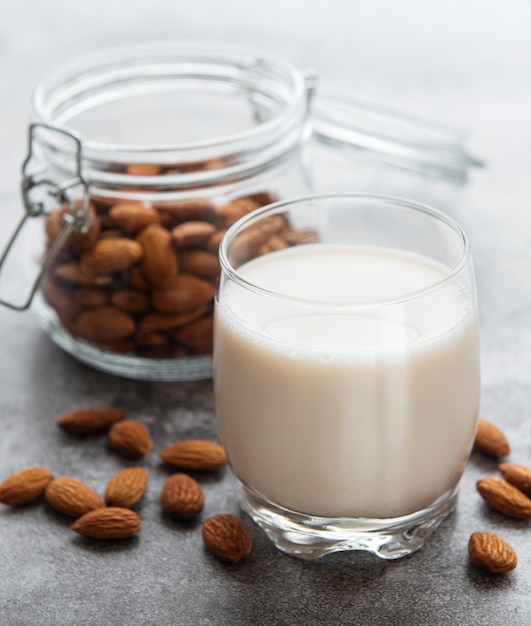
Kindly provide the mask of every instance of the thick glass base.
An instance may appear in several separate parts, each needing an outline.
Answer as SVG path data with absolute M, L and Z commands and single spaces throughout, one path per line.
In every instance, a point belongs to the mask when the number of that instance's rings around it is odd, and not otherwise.
M 305 559 L 315 559 L 336 551 L 357 550 L 368 551 L 383 559 L 397 559 L 413 553 L 421 548 L 426 540 L 455 508 L 457 499 L 458 487 L 448 492 L 424 510 L 396 518 L 356 518 L 328 518 L 306 515 L 289 510 L 269 502 L 247 487 L 240 484 L 241 506 L 263 530 L 278 549 L 290 555 Z
M 212 356 L 203 356 L 172 359 L 154 359 L 105 351 L 83 340 L 74 338 L 64 328 L 59 321 L 53 309 L 47 305 L 41 295 L 37 294 L 34 299 L 32 309 L 40 325 L 49 335 L 56 344 L 76 359 L 100 371 L 132 379 L 151 381 L 187 381 L 207 379 L 212 377 Z

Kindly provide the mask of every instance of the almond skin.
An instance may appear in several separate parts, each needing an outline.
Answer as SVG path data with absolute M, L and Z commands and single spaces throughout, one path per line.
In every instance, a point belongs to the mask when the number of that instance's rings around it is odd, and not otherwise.
M 81 436 L 92 434 L 106 430 L 115 422 L 122 420 L 126 417 L 126 412 L 120 409 L 108 407 L 99 407 L 101 408 L 81 409 L 76 409 L 66 412 L 59 416 L 56 422 L 57 426 L 68 433 Z
M 505 480 L 517 488 L 527 496 L 531 498 L 531 467 L 510 463 L 501 463 L 499 468 Z
M 99 308 L 87 310 L 80 314 L 76 321 L 73 323 L 72 330 L 75 335 L 90 342 L 103 343 L 109 343 L 123 340 L 129 337 L 134 333 L 136 324 L 134 318 L 130 315 L 111 306 L 104 306 Z
M 154 224 L 158 224 L 160 220 L 158 213 L 155 209 L 144 206 L 138 203 L 130 203 L 124 202 L 116 205 L 111 208 L 109 214 L 113 221 L 117 223 L 125 232 L 136 232 L 149 225 Z
M 215 555 L 224 560 L 231 562 L 237 562 L 249 555 L 252 549 L 252 543 L 245 525 L 237 518 L 228 514 L 220 514 L 207 519 L 204 523 L 202 529 L 202 535 L 204 543 Z
M 0 485 L 0 502 L 7 505 L 14 506 L 18 506 L 26 504 L 33 501 L 41 496 L 47 486 L 53 479 L 53 475 L 47 468 L 40 466 L 34 466 L 18 472 L 5 479 Z
M 164 287 L 177 277 L 179 270 L 179 265 L 177 255 L 172 243 L 172 238 L 170 232 L 158 225 L 151 225 L 142 230 L 137 237 L 137 242 L 142 246 L 143 252 L 143 259 L 141 265 L 142 272 L 151 284 L 157 287 Z
M 127 508 L 113 507 L 105 507 L 87 513 L 78 519 L 70 528 L 82 536 L 98 539 L 122 539 L 131 537 L 140 531 L 141 527 L 141 521 L 138 515 L 133 511 Z
M 520 519 L 527 519 L 531 518 L 531 499 L 526 496 L 517 488 L 505 481 L 496 477 L 487 477 L 477 482 L 477 489 L 487 504 L 492 508 L 508 516 Z
M 179 519 L 190 519 L 196 516 L 202 511 L 204 504 L 204 497 L 203 492 L 199 484 L 192 478 L 185 474 L 174 474 L 167 479 L 163 486 L 160 499 L 163 510 L 172 517 Z
M 510 453 L 510 446 L 505 436 L 497 426 L 482 418 L 479 418 L 474 444 L 475 448 L 488 455 L 499 458 L 508 456 Z
M 83 254 L 80 263 L 82 270 L 97 275 L 102 275 L 106 276 L 126 269 L 134 264 L 142 258 L 143 251 L 141 245 L 137 242 L 127 238 L 107 238 L 100 239 L 92 250 Z
M 133 420 L 123 420 L 112 425 L 108 434 L 108 441 L 110 446 L 121 455 L 128 458 L 136 459 L 140 459 L 151 451 L 153 446 L 151 437 L 147 428 L 140 422 Z
M 166 448 L 159 453 L 160 458 L 165 462 L 185 469 L 205 471 L 221 469 L 226 463 L 227 459 L 224 448 L 218 444 L 207 440 L 186 440 L 174 444 Z
M 47 485 L 45 492 L 45 499 L 50 506 L 59 512 L 74 517 L 78 517 L 90 511 L 105 506 L 100 497 L 89 487 L 80 481 L 69 477 L 63 477 L 54 480 Z
M 104 497 L 106 505 L 110 507 L 132 508 L 139 502 L 146 490 L 149 478 L 146 470 L 141 467 L 133 467 L 123 469 L 111 478 L 107 485 Z
M 492 573 L 503 573 L 508 572 L 516 568 L 518 563 L 516 554 L 511 546 L 504 540 L 494 533 L 486 531 L 480 531 L 472 534 L 469 541 L 468 548 L 469 554 L 473 563 L 481 567 L 485 568 Z
M 209 303 L 213 298 L 215 294 L 215 287 L 213 283 L 196 277 L 189 274 L 182 274 L 174 280 L 164 289 L 154 289 L 152 295 L 152 305 L 159 311 L 163 313 L 181 313 L 190 311 Z

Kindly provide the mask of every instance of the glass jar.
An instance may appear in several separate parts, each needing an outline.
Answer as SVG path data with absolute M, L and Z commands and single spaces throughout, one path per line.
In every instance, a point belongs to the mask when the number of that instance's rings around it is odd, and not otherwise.
M 272 56 L 231 45 L 164 42 L 111 49 L 71 63 L 44 80 L 34 92 L 30 150 L 23 180 L 27 207 L 37 204 L 33 199 L 45 186 L 61 204 L 46 208 L 44 257 L 50 266 L 32 303 L 36 317 L 55 342 L 73 356 L 99 369 L 133 378 L 157 380 L 183 380 L 210 377 L 211 371 L 213 301 L 219 269 L 217 250 L 225 230 L 244 214 L 278 199 L 299 195 L 309 189 L 303 156 L 311 81 L 288 64 Z M 58 247 L 58 237 L 67 240 Z

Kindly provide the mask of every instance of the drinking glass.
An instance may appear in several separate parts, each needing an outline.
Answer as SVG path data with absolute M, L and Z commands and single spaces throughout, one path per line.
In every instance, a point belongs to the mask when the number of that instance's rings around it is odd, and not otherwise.
M 366 550 L 388 560 L 414 553 L 456 505 L 458 487 L 472 447 L 479 411 L 480 387 L 478 321 L 474 274 L 467 236 L 455 221 L 433 208 L 400 198 L 355 194 L 303 197 L 270 205 L 244 217 L 229 229 L 220 247 L 221 275 L 215 306 L 214 343 L 214 377 L 216 410 L 221 438 L 239 486 L 242 506 L 282 552 L 309 559 L 340 550 Z

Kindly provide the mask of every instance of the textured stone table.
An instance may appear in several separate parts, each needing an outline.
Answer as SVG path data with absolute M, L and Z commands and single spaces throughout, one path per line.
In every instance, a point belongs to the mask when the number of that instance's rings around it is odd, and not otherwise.
M 527 2 L 493 0 L 471 3 L 435 1 L 355 3 L 337 0 L 325 3 L 272 1 L 264 3 L 198 1 L 191 6 L 157 0 L 145 5 L 97 0 L 84 4 L 52 0 L 11 3 L 0 19 L 0 243 L 4 243 L 21 207 L 18 195 L 19 165 L 25 152 L 25 133 L 31 87 L 47 72 L 66 59 L 106 45 L 143 39 L 182 37 L 231 40 L 272 50 L 302 68 L 314 67 L 328 82 L 363 96 L 470 129 L 475 151 L 488 162 L 488 167 L 474 176 L 455 214 L 470 235 L 477 272 L 481 317 L 483 382 L 482 413 L 503 427 L 513 446 L 511 460 L 531 465 L 531 290 L 529 284 L 531 257 L 531 82 L 531 10 Z M 199 479 L 207 496 L 205 510 L 198 522 L 172 523 L 161 514 L 158 497 L 167 472 L 153 453 L 143 462 L 152 479 L 139 510 L 144 526 L 138 538 L 114 543 L 83 540 L 69 530 L 70 520 L 39 503 L 15 510 L 0 507 L 0 624 L 10 625 L 246 625 L 366 624 L 523 625 L 531 623 L 531 523 L 511 520 L 487 509 L 475 491 L 475 481 L 496 471 L 496 463 L 474 453 L 464 479 L 458 508 L 418 554 L 396 562 L 384 562 L 364 553 L 341 553 L 308 563 L 278 553 L 248 517 L 242 516 L 255 544 L 251 557 L 238 565 L 226 565 L 204 550 L 200 534 L 201 519 L 219 512 L 239 513 L 229 469 Z M 156 450 L 182 437 L 216 437 L 211 381 L 181 384 L 141 383 L 108 376 L 82 366 L 53 345 L 30 315 L 0 310 L 0 479 L 34 463 L 46 465 L 57 475 L 74 475 L 101 492 L 109 477 L 126 464 L 106 447 L 104 437 L 73 440 L 53 425 L 58 414 L 73 407 L 108 404 L 122 407 L 151 428 Z M 485 574 L 469 564 L 466 547 L 470 533 L 480 529 L 497 530 L 517 549 L 519 568 L 504 577 Z

